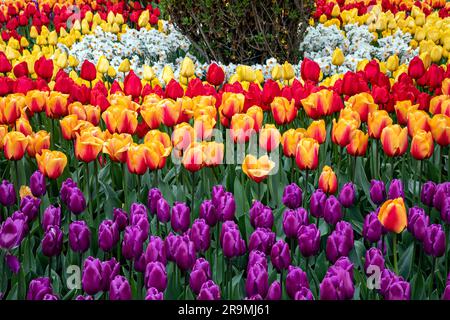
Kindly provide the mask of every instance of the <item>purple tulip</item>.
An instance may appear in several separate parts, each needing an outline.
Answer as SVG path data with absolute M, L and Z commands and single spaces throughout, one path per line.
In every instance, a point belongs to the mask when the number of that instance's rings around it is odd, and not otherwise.
M 398 281 L 403 281 L 403 278 L 398 276 L 392 271 L 386 268 L 384 268 L 381 273 L 380 282 L 380 294 L 384 297 L 387 293 L 391 284 Z
M 217 210 L 218 218 L 220 221 L 224 221 L 233 220 L 235 215 L 236 205 L 234 197 L 232 193 L 230 192 L 225 192 L 225 193 L 219 200 L 218 205 L 215 205 Z
M 159 292 L 156 288 L 152 287 L 148 289 L 146 295 L 145 300 L 164 300 L 164 296 L 162 292 Z
M 408 223 L 407 228 L 410 233 L 419 241 L 423 241 L 426 233 L 426 230 L 429 225 L 429 217 L 422 208 L 416 206 L 409 209 L 408 214 Z
M 353 282 L 354 277 L 353 276 L 354 266 L 353 264 L 348 257 L 344 256 L 342 257 L 341 257 L 329 268 L 328 273 L 329 275 L 333 275 L 335 271 L 336 268 L 340 268 L 348 272 Z
M 165 243 L 160 237 L 152 236 L 151 235 L 148 245 L 146 249 L 145 256 L 146 263 L 158 261 L 166 265 L 167 262 L 166 253 Z
M 49 226 L 44 235 L 41 243 L 42 249 L 43 254 L 48 257 L 57 256 L 61 253 L 63 241 L 63 234 L 59 227 L 57 226 Z
M 110 291 L 109 289 L 110 295 L 109 293 L 110 300 L 131 300 L 132 298 L 131 289 L 130 285 L 128 281 L 124 276 L 118 275 L 111 281 L 110 286 Z
M 249 212 L 251 225 L 256 229 L 257 228 L 265 228 L 272 229 L 274 218 L 272 211 L 268 206 L 263 205 L 260 201 L 257 200 L 253 202 L 252 207 L 251 207 Z
M 79 188 L 73 188 L 70 194 L 66 203 L 67 206 L 70 211 L 76 215 L 77 215 L 83 212 L 86 208 L 86 202 L 85 198 L 83 194 Z
M 203 284 L 198 295 L 197 300 L 219 300 L 221 299 L 220 290 L 219 286 L 215 284 L 212 280 L 209 280 Z
M 342 220 L 343 216 L 341 205 L 337 199 L 334 195 L 330 195 L 332 196 L 329 196 L 325 203 L 325 205 L 323 213 L 324 219 L 327 223 L 331 225 L 335 225 L 338 221 Z
M 128 224 L 128 216 L 126 212 L 123 209 L 119 208 L 114 208 L 113 211 L 113 220 L 116 224 L 118 228 L 119 232 L 123 231 Z
M 200 258 L 196 260 L 192 270 L 190 274 L 190 278 L 189 281 L 190 287 L 195 294 L 198 295 L 203 284 L 207 281 L 211 279 L 211 269 L 208 261 L 203 258 Z
M 144 251 L 140 256 L 134 259 L 133 267 L 136 272 L 139 272 L 144 273 L 147 265 L 146 257 Z
M 278 240 L 272 247 L 270 255 L 273 266 L 277 269 L 278 272 L 288 268 L 291 262 L 291 259 L 290 252 L 288 244 L 284 241 L 282 240 Z
M 6 180 L 3 180 L 1 184 L 0 185 L 0 203 L 4 206 L 10 206 L 15 204 L 17 200 L 16 196 L 16 192 L 13 184 Z
M 379 205 L 383 203 L 386 199 L 386 188 L 384 182 L 380 180 L 371 180 L 370 195 L 371 200 L 374 204 Z
M 119 234 L 118 225 L 114 222 L 112 220 L 106 219 L 101 222 L 98 229 L 98 242 L 99 246 L 103 251 L 107 252 L 111 250 L 117 243 L 119 240 Z
M 163 223 L 167 223 L 170 219 L 170 206 L 168 202 L 163 198 L 161 198 L 157 201 L 156 210 L 157 218 L 159 222 Z
M 274 232 L 270 231 L 270 229 L 262 228 L 257 228 L 251 235 L 249 241 L 248 247 L 249 251 L 256 250 L 263 251 L 266 255 L 270 254 L 273 244 L 274 246 L 276 236 Z
M 196 258 L 196 253 L 194 243 L 186 236 L 182 236 L 175 250 L 174 257 L 175 255 L 175 261 L 177 265 L 182 271 L 186 271 L 192 268 L 195 262 Z
M 212 187 L 212 192 L 211 200 L 213 204 L 217 209 L 219 207 L 221 200 L 221 198 L 225 195 L 226 191 L 224 186 L 222 185 L 217 185 Z
M 288 273 L 286 279 L 286 289 L 287 293 L 291 299 L 295 299 L 295 293 L 304 287 L 309 288 L 309 284 L 306 273 L 299 267 L 290 266 L 288 269 Z
M 388 195 L 389 199 L 393 199 L 400 198 L 398 197 L 404 198 L 404 193 L 402 181 L 399 179 L 393 179 L 389 187 Z
M 60 191 L 60 197 L 63 203 L 67 203 L 69 200 L 70 196 L 72 192 L 72 189 L 77 188 L 77 183 L 75 182 L 70 178 L 67 178 L 62 184 Z
M 42 300 L 45 301 L 54 301 L 59 300 L 58 296 L 54 294 L 46 294 L 43 298 Z
M 50 279 L 46 277 L 40 277 L 42 278 L 37 278 L 32 280 L 29 284 L 29 288 L 27 294 L 27 300 L 43 300 L 44 296 L 48 294 L 52 294 L 53 290 L 51 284 Z
M 255 294 L 257 295 L 253 295 L 249 297 L 247 297 L 243 300 L 247 300 L 256 301 L 263 300 L 263 297 L 259 294 Z
M 82 281 L 82 285 L 83 289 L 86 293 L 90 295 L 94 295 L 101 291 L 108 291 L 110 287 L 111 280 L 115 278 L 115 276 L 119 274 L 120 266 L 118 262 L 113 258 L 110 260 L 102 262 L 99 259 L 91 257 L 88 257 L 84 262 L 83 266 Z
M 149 210 L 151 215 L 154 215 L 156 212 L 157 214 L 157 205 L 158 201 L 162 198 L 162 194 L 160 190 L 157 188 L 153 188 L 149 190 L 147 200 L 147 206 Z
M 36 219 L 37 215 L 38 217 L 40 207 L 41 199 L 30 196 L 26 196 L 21 200 L 20 205 L 20 211 L 26 215 L 27 217 L 27 221 L 30 222 Z
M 320 218 L 324 216 L 324 214 L 325 204 L 327 199 L 327 195 L 319 188 L 319 189 L 315 190 L 311 196 L 310 203 L 310 211 L 311 215 L 317 218 Z
M 232 221 L 227 221 L 222 224 L 222 228 L 220 236 L 220 243 L 223 250 L 224 257 L 230 258 L 243 255 L 246 250 L 246 246 L 245 242 L 242 238 L 238 226 Z
M 443 204 L 441 208 L 441 218 L 446 224 L 450 224 L 450 197 L 447 197 L 443 202 Z
M 190 222 L 190 210 L 188 206 L 184 203 L 179 202 L 175 202 L 175 203 L 172 209 L 171 224 L 172 228 L 175 232 L 182 233 L 188 230 Z
M 447 282 L 446 287 L 445 286 L 444 292 L 441 299 L 444 300 L 449 301 L 450 299 L 450 283 Z
M 269 287 L 266 297 L 266 300 L 281 300 L 282 296 L 282 292 L 281 283 L 278 281 L 274 281 Z
M 355 196 L 356 198 L 355 191 L 355 187 L 353 183 L 351 182 L 347 182 L 349 183 L 344 184 L 339 194 L 339 201 L 343 207 L 348 208 L 353 206 L 355 202 Z
M 371 272 L 368 272 L 369 266 L 374 266 L 378 267 L 381 272 L 385 267 L 385 260 L 381 250 L 373 247 L 366 251 L 365 258 L 364 269 L 367 275 L 371 274 Z
M 46 194 L 46 185 L 45 176 L 38 170 L 36 170 L 30 177 L 30 189 L 32 193 L 35 197 L 40 197 Z
M 166 257 L 168 261 L 175 261 L 175 250 L 178 245 L 178 243 L 180 240 L 181 236 L 175 235 L 173 233 L 169 233 L 169 235 L 165 238 L 164 243 L 164 245 L 166 253 Z
M 87 251 L 90 245 L 90 241 L 91 233 L 89 228 L 85 221 L 73 221 L 69 226 L 69 244 L 71 249 L 76 252 L 83 252 Z
M 443 182 L 445 183 L 438 184 L 436 187 L 435 193 L 433 199 L 433 205 L 436 209 L 436 210 L 440 211 L 442 208 L 443 203 L 446 198 L 450 197 L 450 182 Z
M 0 226 L 0 248 L 6 249 L 10 250 L 19 246 L 28 231 L 28 226 L 26 222 L 27 217 L 26 219 L 25 215 L 21 214 L 22 215 L 15 215 L 6 219 Z
M 399 280 L 397 281 L 393 281 L 388 288 L 388 289 L 384 297 L 387 300 L 410 300 L 411 291 L 410 284 L 407 282 L 403 280 Z
M 120 271 L 120 263 L 113 257 L 112 259 L 101 262 L 101 276 L 102 280 L 101 282 L 103 291 L 108 291 L 110 287 L 110 283 Z
M 211 239 L 210 232 L 210 227 L 206 223 L 204 219 L 196 219 L 193 224 L 189 232 L 189 236 L 190 240 L 194 243 L 195 249 L 198 252 L 203 252 L 207 251 L 210 246 Z
M 423 184 L 421 191 L 421 200 L 423 204 L 429 207 L 431 207 L 433 204 L 433 199 L 436 189 L 436 185 L 433 181 L 429 181 Z
M 442 227 L 440 224 L 432 224 L 426 228 L 424 240 L 423 239 L 424 249 L 425 253 L 434 257 L 440 257 L 444 255 L 446 247 L 446 237 Z
M 355 291 L 354 284 L 352 280 L 351 275 L 348 271 L 343 268 L 339 267 L 333 266 L 326 275 L 322 281 L 320 285 L 320 300 L 345 300 L 352 299 Z
M 342 221 L 337 224 L 336 228 L 327 239 L 326 248 L 326 255 L 328 260 L 334 263 L 339 258 L 343 256 L 347 256 L 353 247 L 353 231 L 347 222 Z
M 77 301 L 87 301 L 94 300 L 92 296 L 88 295 L 79 295 L 74 299 Z
M 308 257 L 316 255 L 319 251 L 320 247 L 320 230 L 318 230 L 315 224 L 310 224 L 308 225 L 304 225 L 300 226 L 298 233 L 298 243 L 299 249 L 303 257 Z
M 249 256 L 247 267 L 247 272 L 249 271 L 248 269 L 255 264 L 258 263 L 265 267 L 267 269 L 268 266 L 266 257 L 265 253 L 262 252 L 257 250 L 252 250 L 254 251 L 250 251 Z
M 167 286 L 167 275 L 165 267 L 161 262 L 156 261 L 154 262 L 150 262 L 147 266 L 145 272 L 145 277 L 144 279 L 146 288 L 150 288 L 152 287 L 156 288 L 159 292 L 163 292 Z
M 378 218 L 378 214 L 376 212 L 372 212 L 365 216 L 363 227 L 362 234 L 364 238 L 365 239 L 370 242 L 376 242 L 380 240 L 382 235 L 383 228 L 381 223 Z
M 304 225 L 309 223 L 308 219 L 308 215 L 305 209 L 299 208 L 294 210 L 290 209 L 285 210 L 283 214 L 283 230 L 288 238 L 296 238 L 299 229 L 301 225 Z
M 310 289 L 305 287 L 302 287 L 300 290 L 295 293 L 294 300 L 305 300 L 310 301 L 314 300 L 314 297 Z
M 17 274 L 19 271 L 21 266 L 18 257 L 15 256 L 11 254 L 7 253 L 5 257 L 6 263 L 8 267 L 11 271 L 12 273 Z
M 208 225 L 212 227 L 215 226 L 218 220 L 218 216 L 216 207 L 214 205 L 212 200 L 206 200 L 201 203 L 199 211 L 199 218 L 201 218 L 205 220 Z
M 268 289 L 268 274 L 267 269 L 262 265 L 257 263 L 250 267 L 248 272 L 245 286 L 246 288 L 247 298 L 258 294 L 262 296 L 266 296 Z
M 47 230 L 48 226 L 54 225 L 56 226 L 60 226 L 61 222 L 61 208 L 59 207 L 55 207 L 51 205 L 45 209 L 43 215 L 42 222 L 42 228 L 44 231 Z
M 139 226 L 132 225 L 126 227 L 125 230 L 122 243 L 122 253 L 124 258 L 130 260 L 137 258 L 142 254 L 143 250 L 143 242 L 141 234 L 143 233 Z
M 302 190 L 297 184 L 293 183 L 291 183 L 284 188 L 282 200 L 283 204 L 287 207 L 291 209 L 295 209 L 299 208 L 302 204 Z

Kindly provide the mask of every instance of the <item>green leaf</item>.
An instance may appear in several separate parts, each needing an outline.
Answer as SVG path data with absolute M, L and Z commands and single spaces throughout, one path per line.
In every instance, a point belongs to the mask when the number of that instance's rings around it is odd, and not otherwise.
M 412 269 L 413 262 L 414 242 L 411 242 L 407 248 L 400 256 L 399 263 L 400 261 L 399 270 L 400 275 L 406 279 L 408 279 Z

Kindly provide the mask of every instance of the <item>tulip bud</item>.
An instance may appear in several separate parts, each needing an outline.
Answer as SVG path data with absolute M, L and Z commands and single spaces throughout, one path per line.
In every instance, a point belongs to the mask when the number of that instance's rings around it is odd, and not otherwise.
M 345 59 L 344 55 L 341 49 L 339 47 L 335 49 L 332 55 L 332 60 L 331 60 L 333 65 L 339 66 L 343 64 Z
M 305 272 L 299 267 L 290 266 L 288 270 L 288 273 L 286 279 L 286 290 L 290 298 L 293 299 L 295 298 L 295 294 L 304 287 L 309 289 L 309 284 L 307 276 Z
M 45 232 L 44 236 L 41 243 L 42 249 L 43 254 L 48 257 L 57 256 L 61 253 L 63 241 L 63 234 L 59 227 L 54 225 L 50 226 L 49 226 Z
M 382 225 L 388 230 L 397 233 L 401 233 L 407 225 L 407 221 L 406 210 L 404 203 L 403 198 L 400 197 L 395 199 L 384 202 L 379 211 L 378 217 Z
M 320 232 L 314 224 L 310 224 L 308 225 L 303 225 L 299 228 L 297 236 L 299 249 L 303 257 L 308 257 L 313 256 L 317 254 L 320 248 Z
M 220 295 L 220 287 L 213 282 L 212 280 L 209 280 L 203 284 L 200 290 L 199 294 L 197 298 L 199 300 L 220 300 L 221 296 Z
M 131 289 L 130 285 L 128 281 L 124 276 L 118 275 L 110 282 L 109 296 L 110 300 L 131 300 L 132 298 Z
M 381 223 L 378 219 L 377 213 L 376 212 L 372 212 L 365 216 L 362 232 L 363 238 L 370 242 L 377 242 L 381 239 L 382 231 L 382 227 Z

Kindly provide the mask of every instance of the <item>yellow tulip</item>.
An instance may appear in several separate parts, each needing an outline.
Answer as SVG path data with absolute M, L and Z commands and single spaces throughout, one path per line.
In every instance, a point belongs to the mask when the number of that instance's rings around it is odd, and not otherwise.
M 155 74 L 153 68 L 149 66 L 145 65 L 143 67 L 143 76 L 144 80 L 150 81 L 155 78 Z
M 161 76 L 166 85 L 170 82 L 170 80 L 174 78 L 174 73 L 172 69 L 169 65 L 167 65 L 163 68 L 162 75 L 163 76 Z
M 99 59 L 96 67 L 98 72 L 102 74 L 104 74 L 108 72 L 109 66 L 110 68 L 109 62 L 105 56 L 103 54 Z
M 389 57 L 386 64 L 387 69 L 392 72 L 398 69 L 399 65 L 399 59 L 397 55 L 396 54 L 394 55 Z
M 181 66 L 180 75 L 183 77 L 189 78 L 193 76 L 195 72 L 195 68 L 194 63 L 190 58 L 186 56 L 183 60 L 181 64 Z
M 341 49 L 339 47 L 335 49 L 332 55 L 332 64 L 335 65 L 339 66 L 342 65 L 345 59 L 344 55 Z
M 130 67 L 131 67 L 130 61 L 127 58 L 122 61 L 122 62 L 119 66 L 118 71 L 121 72 L 125 73 L 130 71 Z
M 282 67 L 278 64 L 277 64 L 272 68 L 271 75 L 272 79 L 276 81 L 280 80 L 282 76 Z

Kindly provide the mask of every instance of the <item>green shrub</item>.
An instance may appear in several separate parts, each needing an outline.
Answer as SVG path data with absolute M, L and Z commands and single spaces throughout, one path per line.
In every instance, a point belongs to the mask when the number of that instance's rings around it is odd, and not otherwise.
M 226 63 L 239 63 L 248 64 L 264 62 L 268 57 L 274 57 L 281 61 L 297 62 L 299 58 L 299 45 L 308 23 L 309 18 L 314 6 L 314 0 L 203 0 L 162 0 L 161 5 L 172 21 L 190 40 L 195 50 L 200 55 L 204 57 L 206 61 L 214 60 Z

